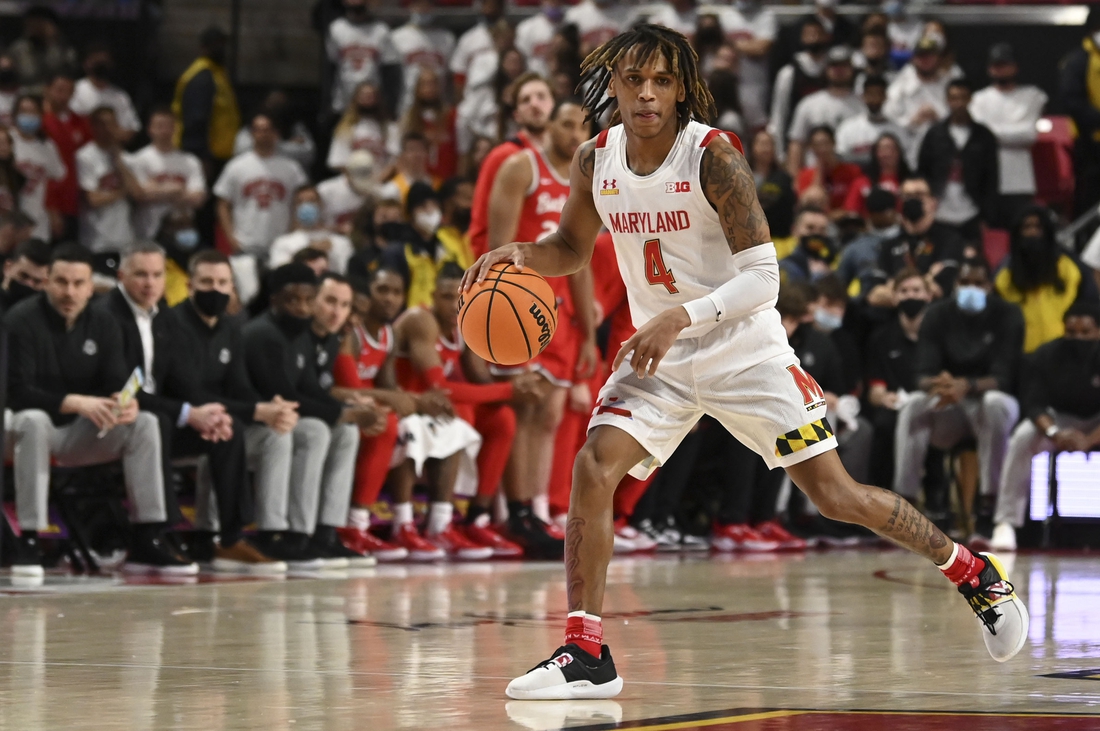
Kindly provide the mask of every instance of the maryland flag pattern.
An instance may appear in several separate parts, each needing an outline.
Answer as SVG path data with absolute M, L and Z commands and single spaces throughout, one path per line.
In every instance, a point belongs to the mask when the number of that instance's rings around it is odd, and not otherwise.
M 775 456 L 782 457 L 790 455 L 810 446 L 824 441 L 833 436 L 831 426 L 826 418 L 818 420 L 786 433 L 777 438 L 776 443 Z

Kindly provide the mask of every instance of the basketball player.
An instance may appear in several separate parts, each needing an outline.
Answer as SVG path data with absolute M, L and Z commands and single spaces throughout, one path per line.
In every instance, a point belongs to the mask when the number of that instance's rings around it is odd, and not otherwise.
M 511 480 L 522 494 L 508 497 L 526 502 L 537 496 L 547 496 L 555 450 L 573 448 L 567 458 L 571 463 L 576 453 L 575 445 L 554 438 L 563 419 L 567 392 L 575 381 L 581 381 L 593 375 L 598 358 L 595 333 L 592 272 L 587 266 L 569 277 L 552 277 L 547 280 L 556 295 L 559 325 L 554 337 L 536 360 L 535 369 L 552 385 L 548 397 L 517 411 L 516 443 L 510 458 Z M 556 231 L 564 205 L 569 195 L 569 167 L 577 149 L 590 135 L 591 129 L 580 100 L 562 100 L 554 106 L 547 129 L 548 142 L 544 151 L 532 146 L 514 154 L 500 167 L 489 201 L 489 248 L 495 249 L 517 240 L 534 240 Z M 519 373 L 530 366 L 520 366 Z
M 575 467 L 566 540 L 567 622 L 565 643 L 550 658 L 510 683 L 505 693 L 515 699 L 603 698 L 617 695 L 622 687 L 608 647 L 602 644 L 601 614 L 607 566 L 612 553 L 612 505 L 614 488 L 628 471 L 638 475 L 668 458 L 702 413 L 710 414 L 773 467 L 783 467 L 826 517 L 859 524 L 933 561 L 962 593 L 981 620 L 986 647 L 997 661 L 1006 661 L 1023 648 L 1029 617 L 998 560 L 989 554 L 976 554 L 950 540 L 898 494 L 854 482 L 840 463 L 820 387 L 803 372 L 787 341 L 775 306 L 779 285 L 778 263 L 750 170 L 735 139 L 700 122 L 714 117 L 714 102 L 700 76 L 697 56 L 683 35 L 655 25 L 639 25 L 604 44 L 585 60 L 581 82 L 590 116 L 612 109 L 614 126 L 580 147 L 571 169 L 571 192 L 557 232 L 534 243 L 515 243 L 484 255 L 465 275 L 464 288 L 484 279 L 491 265 L 505 260 L 552 277 L 576 272 L 588 263 L 601 225 L 612 233 L 637 332 L 620 349 L 598 403 L 612 408 L 598 409 Z
M 516 428 L 515 415 L 509 403 L 540 398 L 544 395 L 539 375 L 531 374 L 503 383 L 493 383 L 487 364 L 466 347 L 457 326 L 459 287 L 464 272 L 456 264 L 443 264 L 437 279 L 432 308 L 413 308 L 404 313 L 394 326 L 398 353 L 396 364 L 398 383 L 409 392 L 422 393 L 432 389 L 443 389 L 455 405 L 456 418 L 415 433 L 409 448 L 428 439 L 440 440 L 444 430 L 472 426 L 481 437 L 481 446 L 477 453 L 477 494 L 471 502 L 471 519 L 460 528 L 450 526 L 452 514 L 450 500 L 459 465 L 452 457 L 443 458 L 437 479 L 439 492 L 429 514 L 428 539 L 442 546 L 452 544 L 448 551 L 462 559 L 517 557 L 524 553 L 520 546 L 506 539 L 490 527 L 488 506 L 495 494 L 511 450 Z M 409 480 L 410 469 L 408 464 L 399 467 L 395 476 L 395 493 L 412 492 Z

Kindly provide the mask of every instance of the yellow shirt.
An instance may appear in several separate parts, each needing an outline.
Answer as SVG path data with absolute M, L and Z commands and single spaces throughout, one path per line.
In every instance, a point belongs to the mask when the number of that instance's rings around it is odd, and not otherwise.
M 426 253 L 415 250 L 412 245 L 406 243 L 405 252 L 410 274 L 410 278 L 407 296 L 407 304 L 409 308 L 431 305 L 437 276 L 444 264 L 453 262 L 463 269 L 470 267 L 475 261 L 468 237 L 454 227 L 446 226 L 438 230 L 436 236 L 440 244 L 433 258 Z
M 195 76 L 204 71 L 210 71 L 215 85 L 215 93 L 212 105 L 208 136 L 208 143 L 212 156 L 219 160 L 227 160 L 233 156 L 236 136 L 241 125 L 241 119 L 235 92 L 224 68 L 205 57 L 200 57 L 187 69 L 177 82 L 172 108 L 178 122 L 175 141 L 177 147 L 181 145 L 183 129 L 183 97 L 186 87 Z
M 1037 290 L 1025 294 L 1018 291 L 1011 281 L 1011 274 L 1007 266 L 995 278 L 995 290 L 1004 300 L 1020 305 L 1025 321 L 1024 353 L 1032 353 L 1043 344 L 1064 336 L 1064 314 L 1077 298 L 1082 275 L 1080 269 L 1069 256 L 1062 255 L 1058 262 L 1058 273 L 1065 285 L 1064 291 L 1060 293 L 1051 285 L 1044 285 Z

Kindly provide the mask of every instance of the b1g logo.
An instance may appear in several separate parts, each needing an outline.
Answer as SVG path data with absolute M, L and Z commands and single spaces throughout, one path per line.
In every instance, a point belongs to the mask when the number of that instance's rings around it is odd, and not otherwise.
M 545 348 L 551 338 L 549 322 L 544 314 L 537 304 L 532 303 L 529 311 L 530 313 L 541 330 L 539 337 L 540 351 Z
M 674 182 L 666 182 L 666 193 L 687 193 L 691 192 L 691 185 L 690 181 L 678 181 Z

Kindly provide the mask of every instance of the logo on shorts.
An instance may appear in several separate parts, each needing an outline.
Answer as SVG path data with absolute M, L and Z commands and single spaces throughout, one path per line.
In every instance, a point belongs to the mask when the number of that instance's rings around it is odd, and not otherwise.
M 775 457 L 781 457 L 788 456 L 815 444 L 825 441 L 834 435 L 827 419 L 823 418 L 786 433 L 776 439 Z
M 619 397 L 608 397 L 606 401 L 603 399 L 598 400 L 595 407 L 595 417 L 606 413 L 630 419 L 632 419 L 632 412 L 614 404 L 620 403 Z
M 788 372 L 790 372 L 804 400 L 804 406 L 808 412 L 825 404 L 824 391 L 814 378 L 808 374 L 797 365 L 792 365 L 787 367 Z
M 572 663 L 574 659 L 571 654 L 567 653 L 563 653 L 552 660 L 552 661 L 557 667 L 562 668 Z
M 600 191 L 600 195 L 618 195 L 619 191 L 617 187 L 617 179 L 611 179 L 610 181 L 605 178 L 602 182 L 602 187 Z
M 85 354 L 89 356 L 92 356 L 96 355 L 98 349 L 95 341 L 91 339 L 87 339 L 83 345 L 82 349 Z
M 678 181 L 674 182 L 667 182 L 665 188 L 665 192 L 670 194 L 675 193 L 687 193 L 691 192 L 691 185 L 690 181 Z
M 548 345 L 552 336 L 551 333 L 548 320 L 537 303 L 532 303 L 529 310 L 536 323 L 541 329 L 539 337 L 540 351 Z
M 224 364 L 228 364 L 231 360 L 231 356 L 230 352 L 228 348 L 222 348 L 219 353 L 218 359 L 220 363 Z

